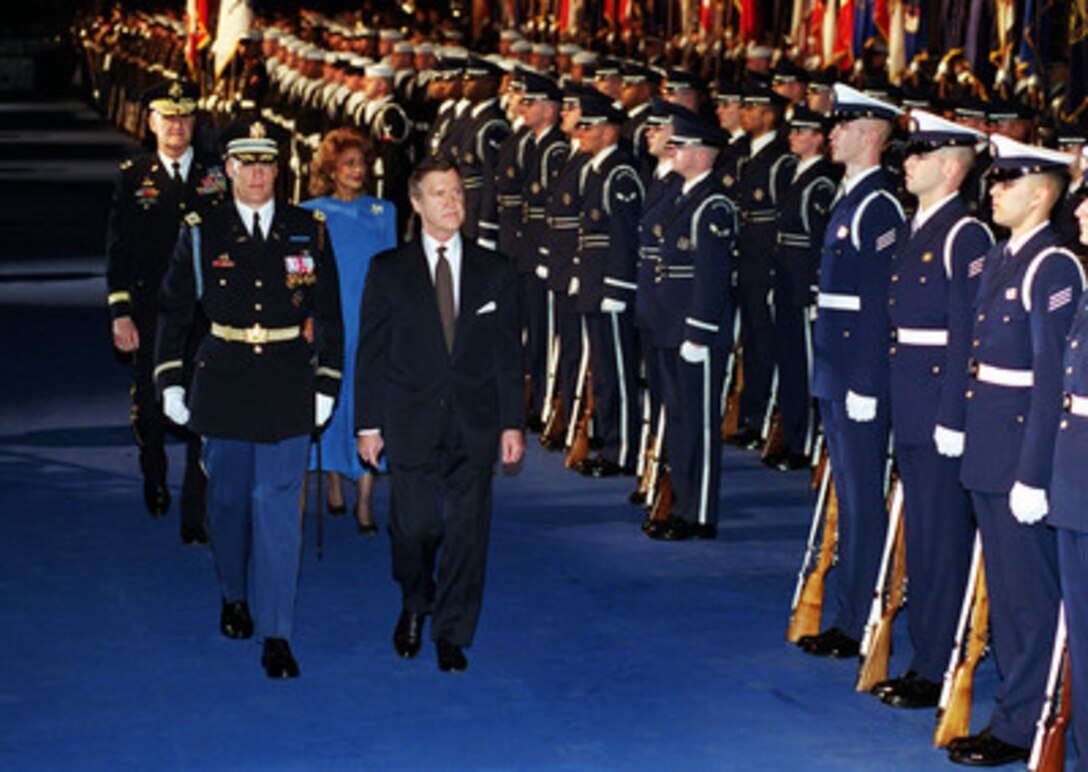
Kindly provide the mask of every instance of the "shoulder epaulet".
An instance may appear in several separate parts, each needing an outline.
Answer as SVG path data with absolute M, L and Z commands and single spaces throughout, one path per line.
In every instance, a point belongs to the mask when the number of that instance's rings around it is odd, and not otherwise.
M 325 213 L 323 211 L 315 209 L 316 210 L 312 210 L 312 214 L 315 221 L 320 222 L 325 222 L 327 218 Z
M 133 166 L 133 159 L 127 159 L 122 161 L 120 165 L 120 170 L 127 170 Z
M 185 222 L 191 226 L 198 226 L 201 222 L 201 217 L 196 211 L 188 213 L 185 217 Z

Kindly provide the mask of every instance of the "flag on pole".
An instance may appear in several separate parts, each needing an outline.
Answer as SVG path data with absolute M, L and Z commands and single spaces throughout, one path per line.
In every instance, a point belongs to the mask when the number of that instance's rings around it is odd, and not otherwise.
M 212 49 L 215 65 L 215 77 L 219 78 L 236 53 L 242 38 L 249 30 L 252 24 L 252 12 L 246 0 L 222 0 L 219 10 L 219 15 L 215 40 Z
M 903 7 L 903 20 L 905 57 L 908 66 L 920 55 L 927 52 L 927 35 L 923 4 L 923 0 L 900 0 Z
M 838 65 L 841 71 L 847 71 L 853 66 L 855 55 L 853 44 L 853 32 L 855 16 L 855 0 L 841 0 L 835 31 L 835 40 L 832 58 L 832 62 Z
M 198 53 L 208 46 L 211 40 L 208 30 L 208 17 L 207 0 L 187 0 L 185 20 L 187 37 L 185 58 L 190 72 L 194 77 L 198 67 Z
M 1062 115 L 1063 120 L 1071 122 L 1083 119 L 1088 111 L 1088 0 L 1071 0 L 1070 7 L 1069 34 L 1069 77 Z
M 819 37 L 821 45 L 821 67 L 827 67 L 834 61 L 836 38 L 836 30 L 838 15 L 838 6 L 836 0 L 825 0 L 822 16 Z
M 1017 57 L 1019 74 L 1028 76 L 1035 75 L 1042 76 L 1045 72 L 1049 56 L 1049 42 L 1050 11 L 1054 0 L 1025 0 L 1023 25 L 1021 31 L 1021 41 Z

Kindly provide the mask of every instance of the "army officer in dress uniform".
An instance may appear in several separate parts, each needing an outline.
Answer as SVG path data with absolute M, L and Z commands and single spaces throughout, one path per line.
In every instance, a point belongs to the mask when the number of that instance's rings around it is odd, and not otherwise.
M 1047 488 L 1050 484 L 1055 441 L 1062 409 L 1062 352 L 1084 285 L 1084 272 L 1072 253 L 1058 245 L 1058 237 L 1048 220 L 1067 183 L 1069 156 L 996 135 L 991 137 L 993 161 L 989 178 L 995 224 L 1010 230 L 1010 238 L 995 245 L 988 254 L 976 301 L 967 397 L 965 443 L 960 479 L 970 492 L 981 536 L 990 604 L 990 629 L 1000 681 L 988 726 L 979 733 L 948 744 L 949 759 L 959 764 L 992 766 L 1027 759 L 1044 695 L 1060 597 L 1055 532 L 1042 521 L 1048 511 Z
M 221 632 L 229 638 L 249 638 L 255 630 L 264 643 L 262 664 L 270 678 L 296 677 L 300 671 L 290 649 L 301 546 L 299 503 L 312 430 L 328 421 L 339 390 L 343 353 L 338 277 L 322 213 L 306 211 L 274 200 L 278 144 L 267 137 L 263 122 L 238 129 L 246 134 L 227 141 L 227 168 L 234 199 L 203 216 L 188 215 L 161 292 L 156 374 L 166 416 L 203 436 L 210 534 L 222 593 Z M 212 324 L 197 352 L 189 398 L 181 376 L 184 343 L 198 305 Z M 312 345 L 303 334 L 303 325 L 313 319 Z
M 192 82 L 173 80 L 153 88 L 145 95 L 150 131 L 156 136 L 156 151 L 136 160 L 124 162 L 114 191 L 107 244 L 107 279 L 114 346 L 133 357 L 132 419 L 144 480 L 144 499 L 152 516 L 165 515 L 171 500 L 166 483 L 167 461 L 163 443 L 167 425 L 156 399 L 152 376 L 158 291 L 176 241 L 181 220 L 189 212 L 217 205 L 226 195 L 227 184 L 220 159 L 196 152 L 192 145 L 198 89 Z M 204 479 L 199 467 L 199 440 L 190 435 L 181 508 L 181 539 L 186 544 L 207 543 L 204 527 Z

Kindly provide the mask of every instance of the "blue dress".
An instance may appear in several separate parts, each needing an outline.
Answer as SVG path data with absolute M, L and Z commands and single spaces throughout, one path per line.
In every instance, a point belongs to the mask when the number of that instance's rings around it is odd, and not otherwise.
M 396 209 L 391 202 L 368 196 L 360 196 L 349 203 L 329 197 L 316 198 L 300 204 L 303 208 L 321 211 L 325 214 L 339 275 L 344 334 L 344 363 L 340 394 L 330 422 L 321 435 L 322 471 L 342 474 L 354 480 L 367 471 L 357 454 L 354 427 L 354 376 L 358 339 L 361 298 L 370 260 L 377 253 L 396 247 Z M 317 469 L 316 451 L 312 448 L 309 469 Z

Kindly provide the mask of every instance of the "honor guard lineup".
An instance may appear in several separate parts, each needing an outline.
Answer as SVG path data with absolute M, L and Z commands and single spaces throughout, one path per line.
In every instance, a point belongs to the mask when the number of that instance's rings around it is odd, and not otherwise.
M 453 35 L 382 29 L 310 14 L 300 23 L 262 23 L 246 37 L 230 79 L 212 91 L 185 84 L 187 99 L 220 126 L 241 115 L 262 116 L 284 159 L 287 197 L 297 200 L 323 133 L 353 125 L 374 143 L 370 174 L 377 196 L 396 202 L 401 239 L 419 238 L 405 186 L 409 171 L 420 158 L 445 159 L 464 181 L 465 240 L 508 257 L 517 269 L 527 426 L 576 473 L 591 477 L 632 476 L 631 502 L 645 508 L 643 531 L 654 541 L 713 539 L 730 513 L 721 510 L 721 443 L 759 452 L 763 464 L 783 472 L 809 470 L 819 493 L 787 636 L 810 655 L 861 659 L 857 685 L 894 708 L 938 708 L 934 740 L 959 765 L 1053 764 L 1056 726 L 1071 719 L 1082 756 L 1088 751 L 1087 481 L 1081 472 L 1088 387 L 1081 376 L 1087 314 L 1081 260 L 1088 245 L 1086 115 L 1047 105 L 1027 83 L 979 84 L 957 51 L 938 62 L 915 62 L 899 85 L 891 84 L 872 55 L 851 73 L 811 69 L 761 45 L 708 62 L 647 40 L 640 58 L 527 40 L 514 29 L 497 36 L 496 54 L 471 52 Z M 143 17 L 98 24 L 84 36 L 94 100 L 113 121 L 135 134 L 163 103 L 139 98 L 153 82 L 181 82 L 175 29 Z M 165 268 L 127 267 L 121 250 L 111 261 L 110 303 L 115 319 L 136 315 L 138 289 L 157 285 Z M 1001 680 L 990 719 L 971 734 L 969 674 L 989 645 Z M 124 202 L 134 215 L 162 210 L 164 160 L 141 171 L 123 171 Z M 906 598 L 911 665 L 900 675 L 887 674 L 891 621 Z M 835 616 L 821 626 L 824 579 L 830 574 Z M 224 614 L 239 615 L 224 589 Z

